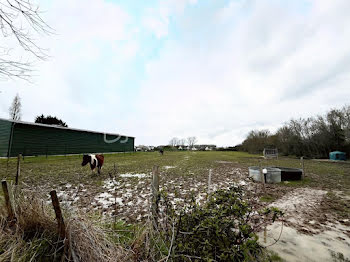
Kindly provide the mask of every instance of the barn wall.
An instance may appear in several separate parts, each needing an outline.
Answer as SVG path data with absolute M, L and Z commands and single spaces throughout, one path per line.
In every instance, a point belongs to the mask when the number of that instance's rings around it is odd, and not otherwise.
M 0 157 L 7 157 L 8 150 L 10 137 L 11 135 L 11 130 L 12 122 L 0 119 Z
M 97 133 L 67 129 L 33 125 L 22 123 L 16 123 L 14 127 L 11 151 L 11 156 L 15 156 L 19 154 L 27 155 L 62 155 L 69 154 L 115 152 L 129 152 L 134 150 L 134 138 L 128 137 L 126 144 L 119 142 L 126 139 L 123 137 L 116 142 L 108 144 L 104 142 L 104 135 L 101 133 Z M 108 135 L 108 139 L 116 138 L 114 136 Z

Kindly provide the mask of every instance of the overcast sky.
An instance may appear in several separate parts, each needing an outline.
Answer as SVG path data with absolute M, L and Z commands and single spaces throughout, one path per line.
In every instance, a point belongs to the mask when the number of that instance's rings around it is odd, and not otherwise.
M 23 121 L 33 121 L 37 114 L 50 114 L 59 117 L 71 127 L 131 135 L 136 137 L 136 144 L 156 145 L 165 144 L 173 137 L 197 136 L 199 143 L 211 143 L 219 145 L 234 145 L 240 143 L 250 130 L 268 128 L 273 131 L 290 118 L 306 117 L 322 113 L 331 108 L 340 107 L 350 102 L 350 0 L 232 0 L 146 0 L 107 0 L 48 0 L 39 2 L 46 21 L 55 31 L 55 35 L 41 37 L 37 43 L 47 49 L 50 56 L 49 60 L 35 63 L 35 72 L 31 83 L 14 79 L 0 82 L 0 118 L 8 118 L 8 109 L 16 92 L 22 99 Z

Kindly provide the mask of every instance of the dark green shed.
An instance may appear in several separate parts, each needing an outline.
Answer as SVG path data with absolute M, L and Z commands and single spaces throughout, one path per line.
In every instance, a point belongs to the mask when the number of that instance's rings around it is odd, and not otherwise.
M 83 130 L 62 127 L 18 121 L 11 121 L 0 118 L 0 157 L 15 156 L 21 154 L 25 156 L 42 155 L 63 155 L 70 154 L 93 153 L 124 152 L 129 152 L 134 151 L 134 137 L 127 136 L 123 136 L 116 134 L 109 134 L 98 132 Z

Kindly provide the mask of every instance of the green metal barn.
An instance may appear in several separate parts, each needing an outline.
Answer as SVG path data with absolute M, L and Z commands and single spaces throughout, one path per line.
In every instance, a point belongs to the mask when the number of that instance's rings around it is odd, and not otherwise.
M 124 152 L 130 152 L 134 151 L 134 137 L 127 136 L 123 136 L 116 134 L 107 134 L 99 132 L 90 131 L 40 124 L 18 121 L 13 121 L 0 119 L 0 157 L 16 156 L 19 154 L 26 156 L 49 155 L 63 155 L 70 154 L 93 153 Z

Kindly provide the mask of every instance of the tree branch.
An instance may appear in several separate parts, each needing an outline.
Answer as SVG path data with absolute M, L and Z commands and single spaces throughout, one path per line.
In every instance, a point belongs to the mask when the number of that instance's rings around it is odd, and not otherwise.
M 34 35 L 50 34 L 53 33 L 53 29 L 42 19 L 38 6 L 34 5 L 30 0 L 0 0 L 0 30 L 3 38 L 11 40 L 13 36 L 19 47 L 26 52 L 32 54 L 36 59 L 43 60 L 48 59 L 47 50 L 40 47 L 36 42 Z M 12 48 L 4 46 L 0 48 L 6 51 L 0 55 L 0 78 L 19 78 L 29 80 L 32 70 L 31 71 L 32 63 L 30 62 L 24 62 L 19 59 L 9 57 L 9 52 Z

